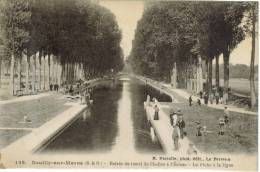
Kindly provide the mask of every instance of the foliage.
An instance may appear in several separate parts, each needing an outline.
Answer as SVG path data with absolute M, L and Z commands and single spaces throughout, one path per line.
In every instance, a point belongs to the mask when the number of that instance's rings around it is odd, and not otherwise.
M 110 11 L 98 5 L 93 4 L 88 1 L 72 0 L 46 0 L 42 1 L 38 0 L 1 0 L 1 17 L 0 15 L 1 27 L 4 32 L 4 38 L 5 45 L 10 53 L 18 54 L 24 51 L 30 56 L 38 52 L 47 55 L 52 54 L 59 57 L 61 65 L 69 64 L 84 64 L 85 67 L 93 71 L 95 75 L 103 73 L 112 68 L 116 70 L 120 70 L 123 64 L 122 60 L 123 56 L 120 46 L 121 37 L 121 33 L 116 22 L 115 17 Z
M 212 59 L 227 50 L 230 52 L 243 40 L 245 36 L 242 27 L 240 26 L 245 8 L 242 2 L 168 2 L 163 1 L 163 2 L 152 3 L 144 12 L 143 16 L 138 23 L 133 44 L 133 48 L 130 57 L 130 61 L 135 72 L 141 74 L 148 75 L 157 79 L 166 77 L 169 82 L 171 72 L 174 62 L 176 62 L 179 73 L 179 82 L 185 82 L 187 68 L 192 64 L 196 64 L 198 55 L 199 55 L 205 60 Z

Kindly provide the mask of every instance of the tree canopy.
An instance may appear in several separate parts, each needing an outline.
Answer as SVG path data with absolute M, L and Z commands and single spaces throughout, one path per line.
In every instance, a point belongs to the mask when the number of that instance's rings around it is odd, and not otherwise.
M 40 51 L 40 55 L 49 55 L 51 54 L 59 57 L 59 60 L 62 65 L 68 63 L 72 64 L 77 63 L 83 64 L 93 75 L 103 73 L 112 68 L 119 71 L 122 67 L 123 55 L 120 46 L 121 36 L 121 32 L 116 22 L 115 17 L 110 11 L 98 5 L 90 3 L 89 1 L 71 0 L 47 0 L 43 1 L 39 0 L 1 0 L 1 15 L 0 19 L 3 32 L 4 45 L 9 53 L 10 54 L 14 54 L 18 59 L 20 54 L 23 52 L 30 56 Z
M 146 8 L 142 17 L 138 23 L 133 44 L 133 48 L 130 57 L 130 61 L 135 72 L 159 79 L 170 80 L 171 71 L 175 62 L 177 63 L 179 82 L 184 82 L 179 86 L 185 87 L 185 80 L 188 78 L 187 73 L 190 64 L 195 64 L 199 56 L 206 61 L 210 61 L 224 52 L 229 56 L 231 52 L 245 37 L 241 24 L 245 10 L 245 6 L 240 2 L 172 2 L 163 1 L 159 2 L 155 2 Z

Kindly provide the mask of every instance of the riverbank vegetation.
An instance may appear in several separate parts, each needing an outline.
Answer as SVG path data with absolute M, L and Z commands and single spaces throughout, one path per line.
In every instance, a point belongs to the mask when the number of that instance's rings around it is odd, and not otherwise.
M 218 91 L 220 84 L 219 57 L 223 54 L 223 66 L 224 92 L 227 93 L 230 87 L 229 82 L 230 73 L 229 64 L 230 53 L 236 48 L 236 46 L 248 36 L 252 36 L 252 47 L 250 73 L 250 81 L 251 101 L 252 107 L 256 107 L 256 101 L 254 79 L 255 39 L 255 26 L 257 15 L 257 2 L 167 2 L 155 2 L 147 6 L 141 19 L 138 23 L 133 43 L 133 47 L 129 60 L 135 73 L 151 77 L 155 79 L 170 82 L 175 86 L 179 88 L 187 88 L 189 84 L 192 85 L 191 80 L 196 81 L 198 89 L 196 91 L 202 91 L 199 86 L 203 76 L 206 80 L 205 85 L 206 92 L 211 92 L 213 88 L 212 80 L 214 72 L 216 80 L 215 85 Z M 215 71 L 213 70 L 213 62 L 214 58 L 216 62 Z M 202 68 L 203 74 L 200 74 L 200 68 Z

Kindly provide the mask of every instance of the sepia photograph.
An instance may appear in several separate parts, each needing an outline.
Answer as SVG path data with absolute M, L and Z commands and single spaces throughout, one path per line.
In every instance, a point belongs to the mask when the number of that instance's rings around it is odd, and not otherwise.
M 259 42 L 258 37 L 259 17 L 258 1 L 184 1 L 162 0 L 0 0 L 0 168 L 27 168 L 40 169 L 44 168 L 97 169 L 191 169 L 258 171 L 258 78 Z

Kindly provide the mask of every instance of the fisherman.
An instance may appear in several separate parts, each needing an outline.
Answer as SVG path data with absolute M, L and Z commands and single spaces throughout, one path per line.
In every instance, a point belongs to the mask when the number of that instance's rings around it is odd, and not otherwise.
M 180 132 L 179 128 L 177 124 L 178 124 L 178 117 L 177 115 L 173 110 L 170 115 L 170 121 L 173 128 L 172 134 L 172 138 L 174 143 L 174 149 L 177 150 L 178 150 L 179 146 L 179 140 Z
M 159 109 L 157 105 L 155 105 L 154 110 L 154 120 L 159 120 Z

